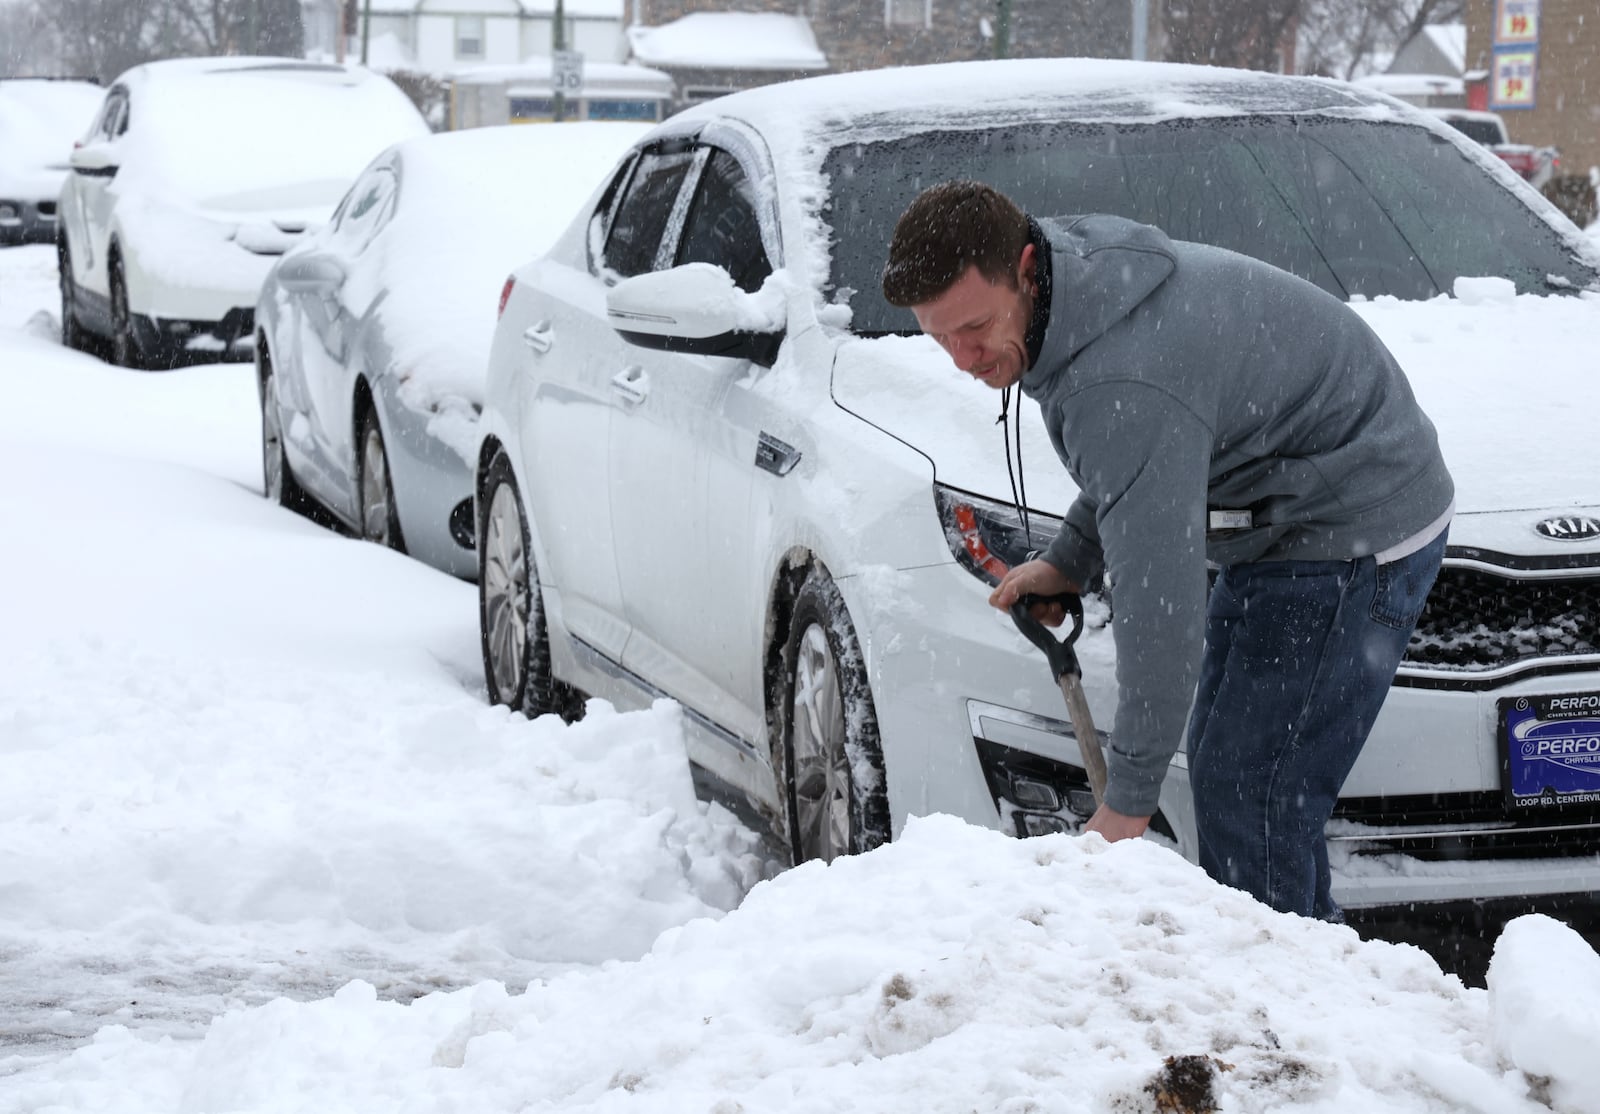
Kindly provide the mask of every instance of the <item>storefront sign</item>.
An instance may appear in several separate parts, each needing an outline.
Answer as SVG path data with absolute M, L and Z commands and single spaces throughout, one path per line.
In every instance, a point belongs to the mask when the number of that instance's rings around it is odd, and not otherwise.
M 1518 45 L 1535 43 L 1538 39 L 1540 7 L 1540 0 L 1497 0 L 1495 29 L 1493 39 L 1494 45 Z
M 1535 88 L 1537 64 L 1537 51 L 1533 48 L 1496 48 L 1493 54 L 1490 82 L 1490 109 L 1495 110 L 1535 108 Z

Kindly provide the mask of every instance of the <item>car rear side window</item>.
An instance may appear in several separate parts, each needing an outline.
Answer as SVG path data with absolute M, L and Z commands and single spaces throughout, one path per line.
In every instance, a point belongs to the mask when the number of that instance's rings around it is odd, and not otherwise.
M 712 150 L 701 177 L 678 250 L 676 263 L 704 262 L 720 266 L 729 273 L 740 288 L 748 292 L 755 292 L 771 273 L 772 267 L 763 244 L 754 194 L 747 175 L 740 163 L 726 151 Z
M 680 189 L 695 157 L 693 151 L 676 151 L 668 153 L 647 152 L 643 154 L 622 198 L 608 236 L 601 265 L 623 278 L 653 270 L 662 240 L 674 211 Z
M 387 222 L 393 211 L 398 185 L 395 175 L 389 165 L 368 168 L 353 186 L 340 208 L 331 243 L 338 251 L 352 256 L 361 251 Z

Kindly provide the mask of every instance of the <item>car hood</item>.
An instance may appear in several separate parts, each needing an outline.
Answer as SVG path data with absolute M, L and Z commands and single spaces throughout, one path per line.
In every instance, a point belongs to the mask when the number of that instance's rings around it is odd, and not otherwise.
M 1560 552 L 1564 543 L 1546 543 L 1528 527 L 1545 517 L 1600 507 L 1600 470 L 1595 467 L 1588 431 L 1600 398 L 1600 375 L 1593 358 L 1593 338 L 1600 335 L 1600 293 L 1566 297 L 1515 296 L 1510 283 L 1499 279 L 1462 279 L 1454 296 L 1413 303 L 1387 298 L 1352 306 L 1391 348 L 1405 370 L 1419 401 L 1434 422 L 1457 488 L 1457 525 L 1452 538 L 1509 553 Z M 837 404 L 926 454 L 933 462 L 937 482 L 1004 502 L 1012 501 L 1012 473 L 1025 488 L 1030 508 L 1060 516 L 1077 491 L 1054 454 L 1036 405 L 1025 399 L 1011 399 L 1022 410 L 1021 467 L 1008 470 L 997 393 L 958 371 L 932 341 L 923 337 L 887 337 L 844 341 L 836 360 L 833 388 Z

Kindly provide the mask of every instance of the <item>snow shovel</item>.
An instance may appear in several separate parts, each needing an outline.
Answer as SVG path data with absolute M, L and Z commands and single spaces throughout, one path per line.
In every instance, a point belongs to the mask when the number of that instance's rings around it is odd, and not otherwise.
M 1081 670 L 1073 645 L 1083 630 L 1084 616 L 1081 600 L 1077 594 L 1065 593 L 1057 596 L 1023 595 L 1009 609 L 1013 622 L 1022 634 L 1045 654 L 1063 695 L 1097 807 L 1103 803 L 1107 776 L 1104 757 L 1081 682 Z M 1038 604 L 1060 604 L 1072 621 L 1071 631 L 1059 640 L 1029 610 Z

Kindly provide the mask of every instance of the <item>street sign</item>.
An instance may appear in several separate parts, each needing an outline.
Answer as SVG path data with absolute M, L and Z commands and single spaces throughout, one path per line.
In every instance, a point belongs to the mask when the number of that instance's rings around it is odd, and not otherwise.
M 582 93 L 584 81 L 583 69 L 584 57 L 581 52 L 570 51 L 557 51 L 552 54 L 552 93 L 574 98 Z

